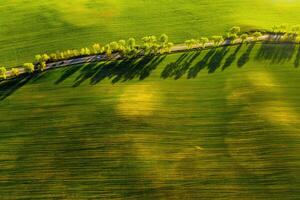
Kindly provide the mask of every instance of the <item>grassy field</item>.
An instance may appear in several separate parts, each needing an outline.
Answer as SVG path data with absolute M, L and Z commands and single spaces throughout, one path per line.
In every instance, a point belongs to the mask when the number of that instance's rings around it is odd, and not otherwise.
M 96 42 L 107 42 L 124 38 L 133 37 L 140 38 L 145 35 L 167 33 L 173 42 L 182 42 L 186 39 L 194 38 L 205 35 L 222 34 L 233 25 L 239 25 L 245 30 L 253 28 L 270 28 L 274 25 L 283 23 L 298 24 L 300 19 L 300 2 L 295 0 L 244 0 L 240 1 L 234 0 L 157 0 L 153 1 L 147 0 L 66 0 L 31 1 L 23 0 L 2 0 L 0 8 L 0 65 L 13 65 L 22 64 L 26 61 L 32 61 L 35 54 L 88 46 Z
M 177 54 L 161 57 L 149 57 L 134 61 L 121 61 L 117 63 L 99 63 L 52 70 L 32 77 L 0 84 L 0 199 L 14 198 L 43 199 L 51 198 L 65 199 L 177 199 L 298 199 L 300 195 L 300 94 L 299 77 L 300 46 L 286 45 L 257 44 L 222 48 L 200 52 Z M 213 32 L 221 30 L 226 24 L 218 23 Z M 70 33 L 70 38 L 75 36 Z

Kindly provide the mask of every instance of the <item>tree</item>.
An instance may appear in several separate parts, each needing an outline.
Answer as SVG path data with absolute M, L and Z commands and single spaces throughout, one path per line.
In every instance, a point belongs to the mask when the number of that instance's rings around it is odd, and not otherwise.
M 51 57 L 46 54 L 43 54 L 42 57 L 42 61 L 43 61 L 47 62 L 50 58 Z
M 37 55 L 35 55 L 35 60 L 36 62 L 40 62 L 42 60 L 42 56 L 39 54 Z
M 19 74 L 19 69 L 17 68 L 12 68 L 11 72 L 13 77 L 17 77 Z
M 248 34 L 245 33 L 240 36 L 240 37 L 243 43 L 248 37 Z
M 220 45 L 224 40 L 225 39 L 221 36 L 212 36 L 212 40 L 213 40 L 215 45 Z
M 112 53 L 112 50 L 110 45 L 105 45 L 104 50 L 104 51 L 107 56 L 107 57 L 111 57 Z
M 235 26 L 231 28 L 230 31 L 231 34 L 239 34 L 241 30 L 240 27 L 236 26 Z
M 235 41 L 238 37 L 239 36 L 235 33 L 227 33 L 226 38 L 230 40 L 231 42 L 235 42 Z
M 81 56 L 87 56 L 91 54 L 91 53 L 90 49 L 86 47 L 87 48 L 81 48 L 80 53 Z M 65 54 L 64 56 L 66 56 Z
M 258 38 L 262 36 L 262 33 L 257 31 L 252 34 L 252 35 L 254 39 L 254 40 L 258 40 Z
M 294 27 L 293 25 L 291 29 L 294 34 L 299 34 L 300 30 L 300 25 L 295 25 Z
M 297 36 L 295 39 L 296 44 L 297 43 L 300 43 L 300 36 Z
M 154 54 L 158 53 L 160 50 L 161 46 L 160 45 L 155 43 L 156 44 L 153 44 L 151 48 Z
M 166 51 L 170 53 L 172 48 L 174 45 L 172 42 L 168 42 L 166 45 Z
M 204 49 L 205 47 L 205 46 L 209 41 L 209 39 L 205 37 L 201 37 L 199 40 L 199 42 Z
M 288 24 L 283 24 L 279 25 L 278 29 L 279 27 L 279 32 L 284 33 L 288 31 L 288 26 L 289 28 Z
M 153 44 L 154 44 L 158 41 L 157 40 L 156 36 L 152 35 L 153 36 L 149 36 L 150 41 L 149 42 Z
M 109 45 L 112 51 L 118 51 L 119 49 L 119 44 L 118 43 L 114 41 L 115 42 L 111 42 Z
M 73 52 L 74 57 L 76 57 L 80 55 L 80 54 L 78 50 L 74 49 Z
M 124 40 L 119 40 L 118 43 L 119 48 L 119 52 L 122 54 L 125 54 L 126 45 L 126 41 Z
M 186 39 L 185 44 L 189 50 L 190 49 L 193 48 L 195 44 L 196 46 L 197 42 L 195 39 L 189 39 L 191 40 L 187 40 Z
M 44 71 L 45 70 L 47 66 L 45 61 L 43 61 L 39 63 L 38 66 L 37 66 L 40 71 Z
M 143 46 L 145 56 L 146 55 L 150 53 L 151 53 L 151 47 L 149 43 L 144 43 Z
M 187 48 L 187 49 L 191 49 L 192 47 L 191 40 L 187 40 L 186 39 L 185 44 Z
M 163 46 L 167 44 L 169 39 L 167 35 L 166 34 L 162 34 L 159 39 L 159 41 L 161 44 Z
M 274 33 L 278 33 L 280 30 L 279 26 L 275 25 L 272 27 L 272 32 Z
M 125 47 L 126 45 L 126 41 L 124 40 L 119 40 L 118 42 L 119 46 L 121 46 Z
M 96 43 L 92 46 L 93 50 L 93 53 L 95 54 L 102 53 L 100 52 L 101 50 L 101 45 L 97 43 Z
M 55 61 L 58 59 L 57 54 L 53 53 L 51 54 L 50 55 L 50 60 Z
M 136 40 L 133 38 L 129 38 L 128 41 L 128 46 L 130 49 L 134 49 L 136 45 Z
M 26 72 L 31 73 L 35 72 L 34 71 L 34 64 L 32 63 L 24 63 L 23 66 L 25 68 Z
M 0 78 L 2 79 L 6 79 L 6 73 L 7 71 L 5 67 L 0 67 Z

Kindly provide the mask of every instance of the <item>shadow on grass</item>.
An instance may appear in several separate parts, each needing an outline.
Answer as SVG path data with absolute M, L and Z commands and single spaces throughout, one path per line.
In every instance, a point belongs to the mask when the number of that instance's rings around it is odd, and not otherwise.
M 74 66 L 67 68 L 61 76 L 55 83 L 55 84 L 59 84 L 63 82 L 65 80 L 77 72 L 82 66 L 83 65 L 77 65 L 79 66 Z
M 214 73 L 221 65 L 222 61 L 226 55 L 228 53 L 229 49 L 228 47 L 221 47 L 223 48 L 212 49 L 206 52 L 206 53 L 202 59 L 196 63 L 197 64 L 192 65 L 195 60 L 196 59 L 200 56 L 201 52 L 191 53 L 186 53 L 181 55 L 175 62 L 168 64 L 162 72 L 161 77 L 165 79 L 168 78 L 173 78 L 176 80 L 180 78 L 186 74 L 187 72 L 187 78 L 189 79 L 196 78 L 199 72 L 207 67 L 208 71 L 208 73 Z
M 79 71 L 80 73 L 76 78 L 73 87 L 77 87 L 87 80 L 90 80 L 90 84 L 93 85 L 97 84 L 106 78 L 111 80 L 112 83 L 123 82 L 131 80 L 136 78 L 140 80 L 146 79 L 157 66 L 164 60 L 166 56 L 147 56 L 137 59 L 128 59 L 115 62 L 109 62 L 93 64 L 89 64 L 84 67 Z M 65 74 L 63 78 L 62 76 L 59 80 L 60 80 L 67 76 Z M 71 70 L 71 73 L 67 73 L 68 75 L 74 73 Z M 79 70 L 76 68 L 75 72 Z
M 232 54 L 228 56 L 225 62 L 222 67 L 222 71 L 223 71 L 227 68 L 231 66 L 233 62 L 237 59 L 237 55 L 242 46 L 242 44 L 241 44 L 237 46 L 235 50 Z
M 202 58 L 204 59 L 202 59 L 189 69 L 188 74 L 188 79 L 195 78 L 196 78 L 199 72 L 206 67 L 210 58 L 215 54 L 216 50 L 215 49 L 211 49 L 213 50 L 208 51 L 204 57 Z
M 263 44 L 262 44 L 258 51 L 256 56 L 255 59 L 260 60 L 264 60 L 269 61 L 272 63 L 281 63 L 286 62 L 291 60 L 294 54 L 296 46 L 294 46 L 296 45 L 291 43 L 277 44 L 271 44 L 265 43 Z
M 223 59 L 226 55 L 228 53 L 229 49 L 226 45 L 225 47 L 221 48 L 222 49 L 217 50 L 210 60 L 210 62 L 208 64 L 208 73 L 214 73 L 221 65 Z
M 240 58 L 238 59 L 237 66 L 240 68 L 244 66 L 249 60 L 250 59 L 250 55 L 255 45 L 255 43 L 250 43 L 252 44 L 248 44 L 248 46 L 246 52 L 242 54 Z
M 300 63 L 300 47 L 299 45 L 296 56 L 294 63 L 294 67 L 297 68 L 299 67 Z
M 186 53 L 181 55 L 176 61 L 169 64 L 168 64 L 162 72 L 161 75 L 161 77 L 165 79 L 168 78 L 172 78 L 172 77 L 176 80 L 180 78 L 188 72 L 188 70 L 193 62 L 201 53 L 200 52 L 197 52 L 193 53 Z
M 4 100 L 5 99 L 9 96 L 16 92 L 16 91 L 22 87 L 31 80 L 34 76 L 35 75 L 24 75 L 15 79 L 5 81 L 1 83 L 0 84 L 0 101 Z

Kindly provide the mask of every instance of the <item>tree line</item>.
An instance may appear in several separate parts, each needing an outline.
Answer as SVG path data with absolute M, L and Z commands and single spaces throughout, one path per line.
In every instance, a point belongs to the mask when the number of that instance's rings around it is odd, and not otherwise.
M 34 62 L 30 63 L 24 63 L 22 67 L 28 73 L 32 73 L 35 71 L 43 71 L 47 68 L 47 63 L 82 57 L 94 55 L 104 55 L 109 59 L 116 53 L 124 58 L 131 58 L 144 55 L 155 55 L 159 54 L 170 53 L 174 43 L 170 42 L 169 38 L 166 34 L 162 34 L 159 38 L 153 35 L 142 37 L 139 45 L 135 38 L 130 38 L 127 40 L 114 41 L 104 45 L 97 43 L 94 44 L 90 47 L 86 47 L 79 49 L 75 49 L 63 51 L 57 51 L 56 53 L 44 54 L 39 54 L 35 56 Z M 290 41 L 300 43 L 300 36 L 298 36 L 300 32 L 300 25 L 290 26 L 285 24 L 275 26 L 269 31 L 255 31 L 247 33 L 241 32 L 241 28 L 238 25 L 231 28 L 222 36 L 215 35 L 209 38 L 207 37 L 201 37 L 198 39 L 192 39 L 186 40 L 184 44 L 186 49 L 201 48 L 201 49 L 206 48 L 208 44 L 211 46 L 216 47 L 222 45 L 226 40 L 228 44 L 233 44 L 237 42 L 242 43 L 250 41 L 249 38 L 251 38 L 251 41 L 256 41 L 265 33 L 280 35 L 280 41 Z M 0 67 L 0 79 L 7 79 L 7 67 Z M 17 77 L 20 73 L 20 68 L 12 68 L 10 71 L 10 76 Z

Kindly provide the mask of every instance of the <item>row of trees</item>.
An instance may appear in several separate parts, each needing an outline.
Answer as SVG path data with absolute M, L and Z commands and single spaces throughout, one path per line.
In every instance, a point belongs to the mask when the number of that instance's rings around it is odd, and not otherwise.
M 36 55 L 34 63 L 25 63 L 23 67 L 26 73 L 32 73 L 37 70 L 42 71 L 47 68 L 47 63 L 80 57 L 100 54 L 104 55 L 109 59 L 115 53 L 125 58 L 130 58 L 143 55 L 170 53 L 172 48 L 174 45 L 166 34 L 162 34 L 160 37 L 152 36 L 154 35 L 143 37 L 139 45 L 134 37 L 127 40 L 114 41 L 104 45 L 97 43 L 93 44 L 92 46 L 79 49 L 75 49 L 63 51 L 59 51 L 55 53 L 47 54 L 42 54 Z M 215 35 L 210 38 L 202 37 L 199 39 L 194 39 L 186 40 L 185 44 L 188 49 L 196 48 L 205 48 L 207 45 L 218 46 L 222 45 L 225 41 L 229 44 L 239 42 L 243 43 L 248 41 L 250 37 L 255 41 L 262 36 L 262 33 L 258 31 L 250 33 L 242 33 L 240 27 L 234 26 L 222 36 Z M 281 34 L 280 41 L 287 41 L 300 42 L 300 25 L 290 26 L 283 24 L 278 26 L 273 26 L 271 33 L 277 34 Z M 0 79 L 7 79 L 7 69 L 4 67 L 0 67 Z M 10 76 L 18 76 L 21 71 L 17 68 L 12 68 L 10 71 Z
M 141 55 L 158 54 L 166 53 L 171 51 L 171 48 L 175 45 L 171 42 L 169 42 L 169 38 L 166 34 L 162 34 L 160 37 L 152 36 L 147 36 L 142 38 L 142 44 L 138 45 L 135 38 L 129 38 L 126 42 L 126 40 L 113 41 L 108 44 L 104 45 L 97 43 L 93 44 L 91 47 L 87 47 L 79 49 L 75 49 L 63 51 L 59 51 L 55 53 L 47 54 L 40 54 L 36 55 L 34 63 L 26 63 L 22 66 L 27 73 L 32 73 L 37 70 L 40 71 L 44 71 L 47 67 L 47 63 L 52 62 L 86 56 L 104 54 L 107 58 L 111 58 L 113 53 L 117 53 L 123 57 L 129 58 Z M 0 67 L 0 79 L 7 79 L 7 69 L 4 67 Z M 17 77 L 20 73 L 19 68 L 14 68 L 10 70 L 10 76 Z
M 29 73 L 33 73 L 35 71 L 35 67 L 33 63 L 24 63 L 22 67 L 24 68 L 25 72 Z M 7 67 L 2 67 L 4 66 L 0 67 L 0 80 L 3 79 L 7 79 L 7 71 L 9 71 L 5 68 Z M 10 71 L 10 77 L 15 77 L 19 76 L 20 72 L 20 69 L 18 68 L 12 68 Z
M 223 36 L 212 36 L 211 38 L 203 37 L 199 38 L 201 39 L 193 39 L 187 40 L 186 39 L 185 44 L 188 49 L 196 48 L 205 48 L 208 44 L 214 46 L 218 46 L 224 43 L 224 41 L 227 41 L 229 43 L 235 43 L 236 41 L 245 42 L 249 37 L 253 37 L 251 38 L 256 41 L 258 38 L 262 36 L 262 33 L 257 31 L 251 34 L 243 33 L 241 33 L 241 31 L 240 27 L 236 26 L 234 26 Z
M 170 42 L 168 37 L 166 34 L 162 34 L 158 39 L 156 36 L 147 36 L 142 38 L 142 44 L 138 45 L 135 38 L 130 38 L 126 41 L 127 40 L 122 40 L 110 42 L 109 44 L 103 45 L 96 43 L 91 47 L 87 47 L 79 49 L 68 50 L 49 54 L 37 55 L 35 57 L 35 63 L 40 70 L 44 70 L 46 62 L 51 62 L 68 59 L 79 57 L 86 56 L 101 54 L 105 54 L 109 59 L 113 53 L 117 53 L 124 57 L 129 57 L 136 56 L 140 54 L 155 54 L 169 52 L 174 44 Z
M 300 25 L 297 25 L 291 26 L 287 24 L 280 24 L 282 25 L 277 25 L 272 27 L 272 29 L 271 33 L 281 36 L 278 38 L 274 38 L 274 40 L 278 40 L 282 42 L 293 42 L 300 43 L 300 35 L 299 37 L 300 31 Z
M 291 26 L 287 24 L 282 24 L 280 25 L 276 25 L 272 27 L 272 31 L 271 31 L 272 33 L 281 34 L 287 34 L 285 33 L 293 34 L 297 34 L 297 36 L 300 32 L 300 25 L 297 25 Z

